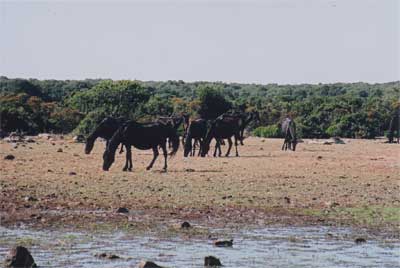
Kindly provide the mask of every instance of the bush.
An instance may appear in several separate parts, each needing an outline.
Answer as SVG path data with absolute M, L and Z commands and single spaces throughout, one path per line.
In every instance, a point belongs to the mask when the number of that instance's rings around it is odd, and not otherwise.
M 281 136 L 280 130 L 278 126 L 276 125 L 271 125 L 267 126 L 261 126 L 254 129 L 252 133 L 253 133 L 254 136 L 268 138 L 280 138 Z

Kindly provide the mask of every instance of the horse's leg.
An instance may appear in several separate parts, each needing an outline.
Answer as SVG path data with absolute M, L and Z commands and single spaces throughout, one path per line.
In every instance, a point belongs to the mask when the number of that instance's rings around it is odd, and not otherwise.
M 166 146 L 164 143 L 161 147 L 163 151 L 164 159 L 164 165 L 163 170 L 166 171 L 167 169 L 167 158 L 168 154 L 167 151 Z
M 231 148 L 232 148 L 232 141 L 230 136 L 228 139 L 228 143 L 229 145 L 227 153 L 225 155 L 227 158 L 229 156 Z
M 217 151 L 220 146 L 220 142 L 219 139 L 214 139 L 216 140 L 216 144 L 215 145 L 213 157 L 217 157 L 216 156 Z
M 150 170 L 152 167 L 159 154 L 158 149 L 158 145 L 157 145 L 152 148 L 153 150 L 153 158 L 152 160 L 146 169 L 146 170 Z
M 238 151 L 238 147 L 237 149 L 238 145 L 238 139 L 235 135 L 234 139 L 235 143 L 236 155 L 237 158 L 239 156 Z
M 130 146 L 126 146 L 127 153 L 129 153 L 129 156 L 128 161 L 129 159 L 128 170 L 131 171 L 132 171 L 133 166 L 132 159 L 131 146 L 129 145 Z
M 198 154 L 197 156 L 199 156 L 197 157 L 201 156 L 201 152 L 203 147 L 203 142 L 205 142 L 201 140 L 203 139 L 199 139 L 199 145 L 200 143 Z
M 243 145 L 244 145 L 243 140 L 244 130 L 241 130 L 240 133 L 240 144 Z
M 129 156 L 129 151 L 127 148 L 126 154 L 126 158 L 125 165 L 123 169 L 123 171 L 127 171 L 128 169 L 130 154 Z M 124 145 L 125 144 L 121 144 L 121 149 Z
M 222 152 L 221 147 L 222 142 L 224 142 L 223 138 L 222 140 L 221 138 L 220 141 L 218 145 L 218 156 L 221 157 L 222 156 Z

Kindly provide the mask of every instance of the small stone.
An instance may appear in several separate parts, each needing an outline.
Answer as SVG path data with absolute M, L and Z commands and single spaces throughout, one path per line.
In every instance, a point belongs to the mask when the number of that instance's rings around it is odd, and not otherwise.
M 218 247 L 232 247 L 233 245 L 233 241 L 232 239 L 230 240 L 218 240 L 214 242 L 214 245 Z
M 354 240 L 356 244 L 366 243 L 367 242 L 365 238 L 360 237 L 358 238 L 357 238 Z
M 5 267 L 14 268 L 32 268 L 37 267 L 32 256 L 27 248 L 20 246 L 18 246 L 13 248 L 9 251 L 8 255 L 5 260 Z
M 186 171 L 184 172 L 195 172 L 195 169 L 190 168 L 188 168 L 184 170 Z
M 58 148 L 57 152 L 62 152 L 64 151 L 60 148 Z
M 191 226 L 189 222 L 186 221 L 182 223 L 181 226 L 182 229 L 186 229 L 191 228 Z
M 69 175 L 74 176 L 72 175 L 77 175 L 77 173 L 73 171 L 72 171 L 68 173 Z
M 290 198 L 288 197 L 284 197 L 284 198 L 286 202 L 286 203 L 290 204 L 291 202 Z
M 116 212 L 117 213 L 129 213 L 129 210 L 128 209 L 124 207 L 121 207 L 117 209 Z
M 204 262 L 204 266 L 207 267 L 211 267 L 222 266 L 222 265 L 219 259 L 213 256 L 207 256 L 206 258 L 205 256 Z
M 38 199 L 34 197 L 30 196 L 28 196 L 24 198 L 25 201 L 30 202 L 34 202 L 38 201 Z
M 95 254 L 95 257 L 105 259 L 119 259 L 120 257 L 118 255 L 106 253 L 102 253 L 98 254 Z
M 138 264 L 138 268 L 162 268 L 164 267 L 160 266 L 153 262 L 149 261 L 142 261 Z
M 7 155 L 3 158 L 6 160 L 14 160 L 15 158 L 15 156 L 10 154 L 8 155 Z
M 317 159 L 320 160 L 324 157 L 321 156 L 317 156 Z

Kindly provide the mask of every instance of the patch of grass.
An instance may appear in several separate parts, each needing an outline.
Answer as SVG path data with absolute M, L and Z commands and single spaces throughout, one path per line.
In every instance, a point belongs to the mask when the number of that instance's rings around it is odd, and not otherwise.
M 306 215 L 324 218 L 328 219 L 345 220 L 350 220 L 358 224 L 363 224 L 369 226 L 375 226 L 383 224 L 396 225 L 400 225 L 400 207 L 393 207 L 371 206 L 364 206 L 362 207 L 355 207 L 324 209 L 307 209 L 303 211 L 303 214 Z

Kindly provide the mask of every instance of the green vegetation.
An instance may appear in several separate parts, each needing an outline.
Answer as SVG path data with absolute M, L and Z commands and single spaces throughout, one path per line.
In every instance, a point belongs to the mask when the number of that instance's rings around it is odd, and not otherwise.
M 400 90 L 400 81 L 380 84 L 352 83 L 285 85 L 270 84 L 266 85 L 213 82 L 199 82 L 187 83 L 180 81 L 155 82 L 96 80 L 71 81 L 10 79 L 0 76 L 0 101 L 1 129 L 8 131 L 20 130 L 28 133 L 49 132 L 67 133 L 73 131 L 86 134 L 106 115 L 121 116 L 141 121 L 150 121 L 160 116 L 184 112 L 196 117 L 211 119 L 232 108 L 239 110 L 257 110 L 260 115 L 260 123 L 251 125 L 254 129 L 254 135 L 265 137 L 280 137 L 279 123 L 286 115 L 290 115 L 296 120 L 298 136 L 308 138 L 323 138 L 333 136 L 353 138 L 372 138 L 384 135 L 394 109 L 399 106 Z

